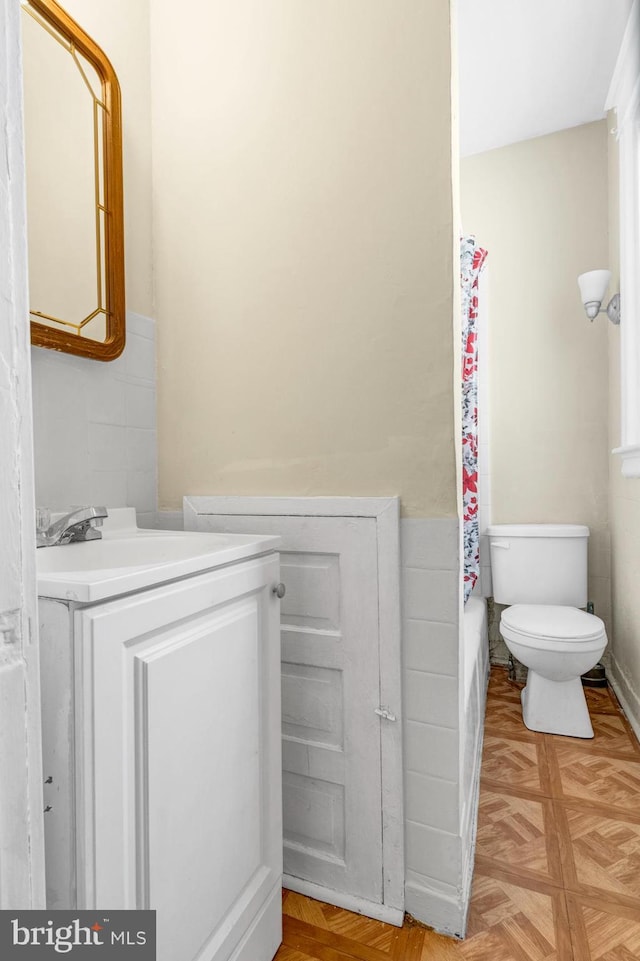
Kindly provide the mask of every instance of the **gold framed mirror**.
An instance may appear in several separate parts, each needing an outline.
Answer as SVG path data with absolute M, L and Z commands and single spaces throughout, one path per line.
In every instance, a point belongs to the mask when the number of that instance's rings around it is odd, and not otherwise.
M 54 0 L 21 0 L 23 15 L 23 65 L 31 339 L 32 344 L 105 361 L 118 358 L 125 346 L 124 244 L 121 100 L 118 79 L 105 53 Z

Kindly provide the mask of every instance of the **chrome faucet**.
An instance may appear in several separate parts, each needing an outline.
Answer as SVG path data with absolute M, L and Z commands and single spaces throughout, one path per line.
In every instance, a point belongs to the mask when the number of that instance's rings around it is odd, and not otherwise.
M 103 507 L 93 507 L 89 506 L 75 509 L 62 517 L 42 530 L 37 530 L 37 547 L 47 547 L 66 544 L 70 542 L 85 541 L 99 539 L 103 536 L 97 528 L 102 526 L 103 520 L 107 515 L 107 509 Z

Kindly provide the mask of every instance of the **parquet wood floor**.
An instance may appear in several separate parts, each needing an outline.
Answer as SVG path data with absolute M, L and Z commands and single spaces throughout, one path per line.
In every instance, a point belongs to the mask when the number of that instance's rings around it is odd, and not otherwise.
M 591 741 L 530 733 L 522 723 L 519 698 L 521 685 L 510 683 L 505 669 L 493 668 L 490 682 L 486 718 L 475 872 L 466 940 L 458 942 L 408 922 L 400 929 L 285 891 L 283 897 L 284 941 L 274 961 L 640 961 L 640 746 L 609 689 L 587 689 L 587 699 L 596 735 Z

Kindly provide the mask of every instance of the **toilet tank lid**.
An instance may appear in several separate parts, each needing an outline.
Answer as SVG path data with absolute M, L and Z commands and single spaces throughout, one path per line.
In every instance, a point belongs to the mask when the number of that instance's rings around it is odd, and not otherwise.
M 589 537 L 589 527 L 582 525 L 560 524 L 495 524 L 488 526 L 486 532 L 489 536 L 506 537 Z

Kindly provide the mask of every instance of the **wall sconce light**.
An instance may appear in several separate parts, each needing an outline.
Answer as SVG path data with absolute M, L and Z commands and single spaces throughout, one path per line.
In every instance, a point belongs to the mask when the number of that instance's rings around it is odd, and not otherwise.
M 601 307 L 602 301 L 609 285 L 611 274 L 610 270 L 600 269 L 590 271 L 579 275 L 578 280 L 582 302 L 585 308 L 587 315 L 592 322 L 600 312 L 605 312 L 613 324 L 618 325 L 620 321 L 620 294 L 616 293 L 609 302 L 606 309 Z

